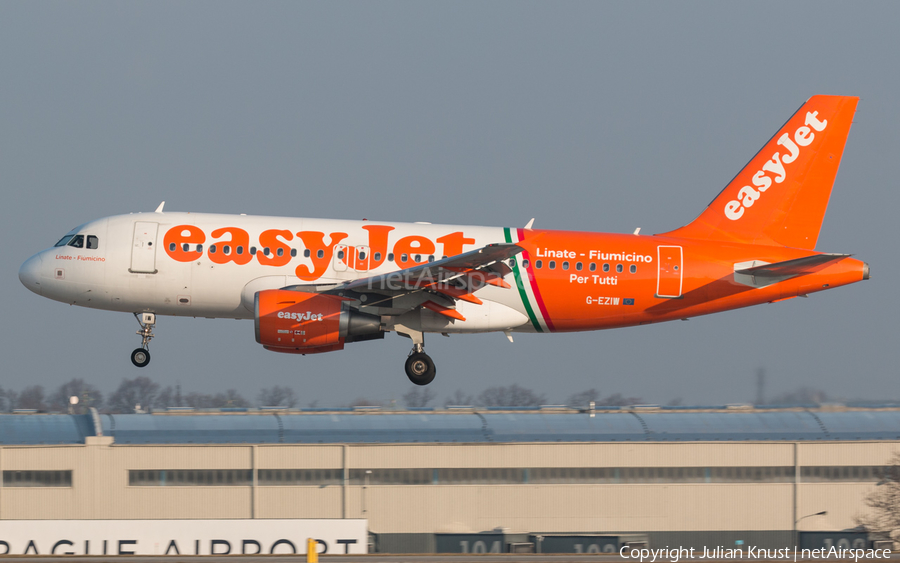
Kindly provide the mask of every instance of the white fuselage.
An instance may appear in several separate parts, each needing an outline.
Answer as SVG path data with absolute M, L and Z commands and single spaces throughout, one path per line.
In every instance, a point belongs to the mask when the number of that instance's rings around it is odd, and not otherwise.
M 36 254 L 23 265 L 19 275 L 26 287 L 44 297 L 79 306 L 123 312 L 151 312 L 162 315 L 220 318 L 252 319 L 254 293 L 294 285 L 327 285 L 394 271 L 505 240 L 503 228 L 339 220 L 165 212 L 128 214 L 100 219 L 81 226 L 68 233 L 84 240 L 80 247 L 66 245 L 53 247 Z M 485 305 L 457 304 L 467 321 L 456 321 L 422 310 L 421 330 L 439 332 L 477 332 L 495 330 L 532 330 L 518 291 L 487 286 L 478 293 Z M 389 307 L 370 312 L 391 315 Z M 87 248 L 87 237 L 92 237 L 94 248 Z

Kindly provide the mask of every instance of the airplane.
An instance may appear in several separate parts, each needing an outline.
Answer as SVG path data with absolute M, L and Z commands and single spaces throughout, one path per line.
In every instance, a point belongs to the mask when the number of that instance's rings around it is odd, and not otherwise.
M 806 101 L 695 220 L 685 226 L 656 235 L 597 233 L 533 228 L 534 218 L 523 228 L 514 228 L 171 212 L 164 211 L 164 202 L 154 211 L 102 218 L 72 229 L 52 247 L 29 258 L 18 271 L 21 282 L 34 293 L 66 304 L 135 314 L 142 345 L 131 353 L 132 364 L 146 367 L 157 315 L 253 319 L 256 339 L 266 350 L 304 355 L 342 350 L 347 343 L 381 339 L 389 331 L 411 338 L 413 346 L 405 362 L 405 372 L 414 385 L 427 385 L 435 378 L 435 364 L 424 350 L 424 334 L 503 332 L 511 342 L 513 334 L 582 331 L 625 327 L 687 318 L 797 297 L 869 279 L 869 265 L 846 254 L 821 253 L 814 249 L 859 98 L 817 95 Z

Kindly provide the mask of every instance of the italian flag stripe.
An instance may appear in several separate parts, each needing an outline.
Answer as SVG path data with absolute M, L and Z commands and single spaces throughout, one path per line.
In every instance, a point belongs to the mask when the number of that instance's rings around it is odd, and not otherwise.
M 523 282 L 522 275 L 519 264 L 519 256 L 513 262 L 513 270 L 516 283 L 523 304 L 528 316 L 537 332 L 544 332 L 544 329 L 536 316 L 528 295 L 525 283 Z M 504 233 L 507 244 L 513 242 L 510 228 L 504 228 Z
M 532 291 L 532 299 L 537 303 L 541 316 L 544 330 L 547 330 L 553 332 L 554 328 L 546 307 L 543 300 L 536 282 L 536 278 L 533 272 L 532 267 L 530 264 L 529 267 L 526 271 L 527 277 L 530 282 Z M 524 229 L 517 229 L 518 238 L 520 241 L 524 239 Z

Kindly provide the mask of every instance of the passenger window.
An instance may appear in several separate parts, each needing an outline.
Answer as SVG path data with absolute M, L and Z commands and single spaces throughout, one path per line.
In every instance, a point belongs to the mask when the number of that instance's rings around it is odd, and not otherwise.
M 176 243 L 172 242 L 169 246 L 169 250 L 173 252 L 176 250 Z
M 217 252 L 217 248 L 215 244 L 209 246 L 209 253 L 213 254 Z
M 201 244 L 197 244 L 196 247 L 196 251 L 198 252 L 202 252 L 203 250 L 203 245 Z
M 564 270 L 568 270 L 569 268 L 569 263 L 568 261 L 564 261 L 562 264 L 562 269 Z
M 589 270 L 593 272 L 594 271 L 596 271 L 596 263 L 594 263 L 592 262 L 589 267 Z
M 282 248 L 278 248 L 276 253 L 279 257 L 283 256 L 284 252 L 284 249 Z
M 344 250 L 340 250 L 339 252 L 338 250 L 337 257 L 339 259 L 344 259 L 345 254 Z
M 556 266 L 556 262 L 554 260 L 550 260 L 548 264 L 549 269 L 553 270 Z
M 576 265 L 576 269 L 577 271 L 581 271 L 583 267 L 583 265 L 581 262 L 577 262 Z
M 393 262 L 394 260 L 394 254 L 389 252 L 387 260 L 390 262 Z
M 257 251 L 256 247 L 251 246 L 249 250 L 249 252 L 251 255 L 255 255 Z
M 404 253 L 404 254 L 401 255 L 401 262 L 407 262 L 408 260 L 408 255 Z
M 97 249 L 99 246 L 99 241 L 97 236 L 92 235 L 88 235 L 87 240 L 87 249 Z
M 630 273 L 634 274 L 635 272 L 636 274 L 636 265 L 631 265 L 630 268 Z
M 417 263 L 422 261 L 421 255 L 417 255 L 419 254 L 415 255 L 415 260 L 413 261 L 417 262 Z
M 236 253 L 239 255 L 243 254 L 243 247 L 240 245 L 236 247 Z
M 184 243 L 183 242 L 182 249 L 185 252 L 189 252 L 190 248 L 190 247 L 189 243 Z
M 84 244 L 84 236 L 82 235 L 77 235 L 69 242 L 69 246 L 71 246 L 77 248 L 83 248 Z
M 374 252 L 374 260 L 377 262 L 381 260 L 381 256 L 382 256 L 380 252 L 376 252 L 375 254 Z
M 225 255 L 229 255 L 231 250 L 229 245 L 224 245 L 223 248 L 223 252 Z
M 324 258 L 324 250 L 320 249 L 317 252 L 317 258 L 322 259 L 320 258 Z
M 529 266 L 529 260 L 525 259 L 524 258 L 522 262 L 523 268 L 527 269 Z
M 434 262 L 435 260 L 435 259 L 434 255 L 429 255 L 428 260 L 428 262 Z
M 537 260 L 535 263 L 535 268 L 537 269 L 541 269 L 542 267 L 542 260 Z
M 604 263 L 602 268 L 604 272 L 608 272 L 610 270 L 610 266 L 608 263 Z
M 623 265 L 621 264 L 617 264 L 616 268 L 616 272 L 619 273 L 623 272 Z
M 291 249 L 290 253 L 291 257 L 296 257 L 297 253 L 297 250 L 295 249 Z
M 304 257 L 308 258 L 312 255 L 311 254 L 309 249 L 305 249 L 304 252 Z
M 364 260 L 366 259 L 366 255 L 365 251 L 360 251 L 358 255 L 359 260 Z

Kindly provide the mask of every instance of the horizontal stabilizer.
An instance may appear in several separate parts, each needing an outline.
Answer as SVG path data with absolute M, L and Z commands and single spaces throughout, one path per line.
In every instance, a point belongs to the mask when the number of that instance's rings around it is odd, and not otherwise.
M 850 256 L 849 254 L 818 254 L 770 264 L 756 261 L 735 264 L 735 282 L 756 287 L 763 287 L 795 277 L 800 276 L 818 271 L 827 264 L 841 260 Z

